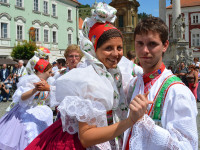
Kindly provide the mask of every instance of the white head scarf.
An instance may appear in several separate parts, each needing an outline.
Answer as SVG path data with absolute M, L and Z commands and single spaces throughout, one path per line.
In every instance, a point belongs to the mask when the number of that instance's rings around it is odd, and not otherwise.
M 97 59 L 94 47 L 91 41 L 89 40 L 88 35 L 89 32 L 91 27 L 97 22 L 105 23 L 106 22 L 114 23 L 116 17 L 115 13 L 116 15 L 117 10 L 107 4 L 103 3 L 100 2 L 95 9 L 92 10 L 92 16 L 91 18 L 87 18 L 84 20 L 83 27 L 83 33 L 80 39 L 81 44 L 80 45 L 81 49 L 85 56 L 81 61 L 78 66 L 83 66 L 92 65 L 98 75 L 107 77 L 109 81 L 110 81 L 112 85 L 114 90 L 114 94 L 113 96 L 114 101 L 113 110 L 117 109 L 122 102 L 124 108 L 124 100 L 125 102 L 124 96 L 121 91 L 123 90 L 122 87 L 122 79 L 120 71 L 118 67 L 114 69 L 106 69 L 106 68 L 102 62 L 101 62 Z

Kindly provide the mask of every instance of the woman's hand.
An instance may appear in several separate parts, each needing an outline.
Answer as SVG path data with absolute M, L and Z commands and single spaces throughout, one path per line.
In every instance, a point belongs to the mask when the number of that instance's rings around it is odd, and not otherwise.
M 134 123 L 135 123 L 142 118 L 145 113 L 146 113 L 148 105 L 151 104 L 155 103 L 151 101 L 149 101 L 147 95 L 148 97 L 149 92 L 145 93 L 144 95 L 140 94 L 136 96 L 135 97 L 130 103 L 129 108 L 130 106 L 130 110 L 129 117 L 133 122 Z
M 41 81 L 36 83 L 34 83 L 35 87 L 37 90 L 38 91 L 50 91 L 50 86 L 47 82 L 47 81 L 41 78 Z

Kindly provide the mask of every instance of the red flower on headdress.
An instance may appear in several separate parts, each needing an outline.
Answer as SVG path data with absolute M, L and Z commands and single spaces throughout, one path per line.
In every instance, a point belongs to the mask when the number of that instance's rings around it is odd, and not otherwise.
M 116 27 L 115 27 L 111 24 L 106 24 L 105 27 L 108 27 L 116 29 Z
M 93 35 L 91 39 L 91 41 L 93 44 L 94 46 L 96 42 L 96 35 Z
M 38 69 L 41 71 L 45 70 L 44 69 L 44 65 L 42 64 L 38 66 Z
M 49 62 L 43 59 L 40 59 L 36 64 L 34 68 L 35 69 L 40 72 L 43 73 L 45 69 L 49 63 Z

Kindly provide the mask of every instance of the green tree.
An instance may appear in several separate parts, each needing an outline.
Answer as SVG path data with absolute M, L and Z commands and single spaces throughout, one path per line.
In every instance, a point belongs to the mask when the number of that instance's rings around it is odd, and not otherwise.
M 150 13 L 150 15 L 145 13 L 144 11 L 143 13 L 139 13 L 138 15 L 138 19 L 141 20 L 148 17 L 152 16 Z
M 87 5 L 80 5 L 79 8 L 90 8 L 90 5 L 86 4 Z
M 79 8 L 79 15 L 83 20 L 87 17 L 90 17 L 91 15 L 91 10 L 90 5 L 86 4 L 87 5 L 80 5 Z
M 17 43 L 19 44 L 15 45 L 12 51 L 11 56 L 12 57 L 15 59 L 22 59 L 27 60 L 33 57 L 34 55 L 34 50 L 35 52 L 38 48 L 35 43 L 36 42 L 27 42 L 26 40 L 21 43 L 23 44 Z

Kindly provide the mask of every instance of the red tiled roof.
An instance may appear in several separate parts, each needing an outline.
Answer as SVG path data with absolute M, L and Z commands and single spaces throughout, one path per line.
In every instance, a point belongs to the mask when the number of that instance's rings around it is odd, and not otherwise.
M 82 18 L 79 17 L 79 30 L 82 30 L 82 26 L 83 22 Z
M 200 6 L 200 0 L 180 0 L 181 4 L 181 8 L 186 7 Z M 171 9 L 172 7 L 172 5 L 171 5 L 167 7 L 167 9 Z
M 77 1 L 79 0 L 70 0 L 78 4 L 81 4 Z

